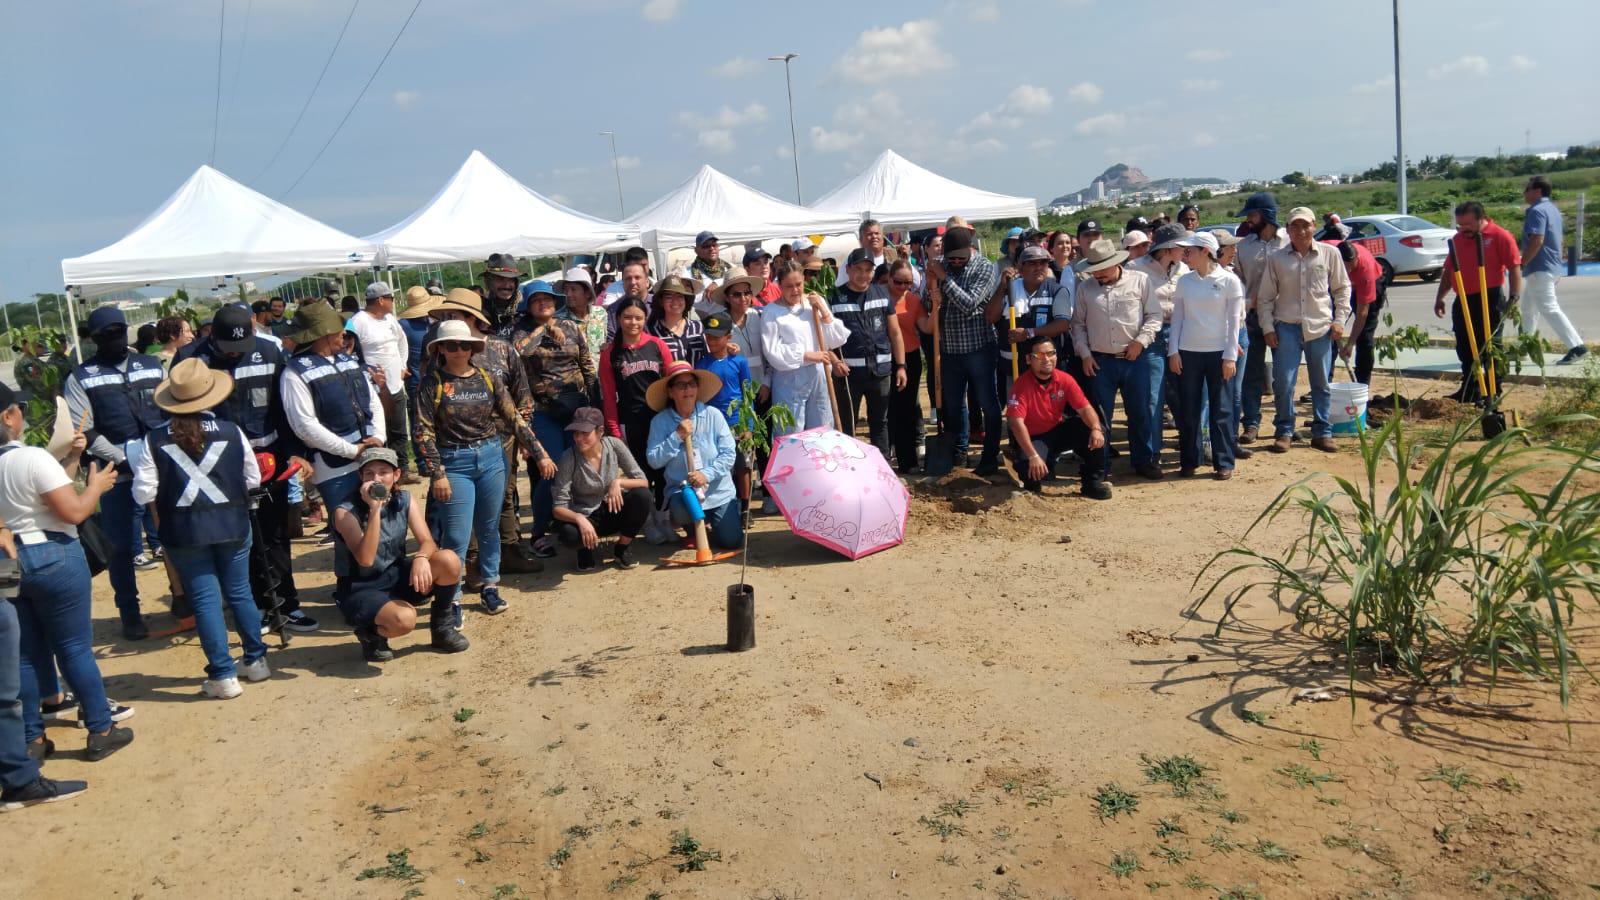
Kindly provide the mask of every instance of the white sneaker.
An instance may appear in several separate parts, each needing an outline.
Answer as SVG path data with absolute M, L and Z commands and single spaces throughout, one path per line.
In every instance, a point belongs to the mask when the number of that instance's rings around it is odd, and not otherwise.
M 235 676 L 221 679 L 209 679 L 204 682 L 202 689 L 203 695 L 210 698 L 226 700 L 240 696 L 243 692 L 242 688 Z
M 266 659 L 263 657 L 251 663 L 242 663 L 238 668 L 239 672 L 251 683 L 264 681 L 272 675 Z

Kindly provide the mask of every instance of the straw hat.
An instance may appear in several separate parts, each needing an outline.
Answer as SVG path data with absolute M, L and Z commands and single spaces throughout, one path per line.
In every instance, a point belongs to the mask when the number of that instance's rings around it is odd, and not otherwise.
M 436 345 L 444 341 L 453 341 L 473 343 L 480 349 L 487 343 L 484 338 L 473 334 L 470 328 L 466 323 L 452 320 L 440 323 L 436 329 L 434 337 L 428 342 L 427 349 L 429 353 L 434 352 Z
M 664 293 L 676 293 L 691 299 L 700 293 L 702 285 L 697 281 L 678 274 L 672 274 L 663 278 L 652 287 L 652 296 L 658 296 Z
M 199 359 L 191 357 L 173 366 L 167 378 L 159 384 L 154 395 L 155 404 L 163 410 L 175 414 L 198 413 L 212 408 L 228 397 L 233 391 L 234 381 L 227 373 L 212 369 Z
M 697 400 L 701 403 L 709 402 L 722 388 L 722 381 L 716 374 L 708 370 L 695 368 L 685 360 L 673 360 L 664 368 L 662 376 L 647 389 L 646 400 L 651 409 L 658 411 L 663 410 L 668 404 L 668 385 L 676 377 L 686 374 L 693 374 L 699 382 Z
M 736 269 L 734 274 L 720 284 L 712 286 L 705 294 L 709 301 L 724 307 L 728 305 L 725 298 L 726 291 L 735 285 L 743 284 L 749 287 L 753 294 L 759 296 L 766 284 L 766 279 L 756 276 L 745 275 L 741 270 Z
M 483 311 L 482 297 L 475 291 L 464 288 L 455 288 L 450 290 L 444 299 L 436 304 L 429 312 L 433 314 L 447 311 L 468 313 L 487 326 L 491 323 Z
M 287 336 L 296 346 L 306 346 L 321 338 L 342 332 L 345 322 L 330 304 L 320 300 L 302 302 L 297 308 L 293 320 L 294 332 Z
M 405 293 L 406 307 L 399 318 L 419 318 L 427 316 L 440 301 L 440 298 L 430 294 L 426 288 L 419 285 L 408 288 Z
M 1081 274 L 1088 274 L 1121 265 L 1128 259 L 1129 253 L 1118 249 L 1110 240 L 1102 238 L 1093 242 L 1088 249 L 1084 258 L 1074 265 L 1074 270 Z

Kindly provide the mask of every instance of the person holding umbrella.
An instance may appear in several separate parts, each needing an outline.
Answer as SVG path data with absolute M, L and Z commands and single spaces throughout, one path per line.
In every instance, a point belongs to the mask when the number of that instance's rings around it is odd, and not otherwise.
M 647 393 L 647 403 L 657 413 L 651 422 L 647 445 L 647 459 L 651 466 L 663 470 L 668 487 L 669 509 L 674 525 L 691 528 L 696 520 L 695 505 L 702 509 L 710 542 L 722 550 L 737 550 L 742 543 L 743 529 L 732 473 L 737 447 L 724 415 L 707 403 L 721 390 L 721 379 L 706 369 L 697 369 L 684 360 L 672 360 Z

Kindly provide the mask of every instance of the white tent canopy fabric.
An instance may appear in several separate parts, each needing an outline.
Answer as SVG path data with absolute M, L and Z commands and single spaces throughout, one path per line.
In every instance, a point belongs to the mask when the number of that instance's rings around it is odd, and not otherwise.
M 1027 218 L 1031 224 L 1038 225 L 1038 209 L 1035 199 L 1004 195 L 964 185 L 910 162 L 893 151 L 885 149 L 865 170 L 811 204 L 813 210 L 876 219 L 886 228 L 942 225 L 951 215 L 959 215 L 970 221 L 1016 218 Z
M 374 245 L 324 224 L 248 188 L 204 164 L 183 185 L 133 231 L 115 243 L 87 255 L 62 261 L 63 283 L 90 297 L 129 287 L 231 275 L 244 276 L 294 272 L 363 269 L 373 265 Z
M 704 164 L 694 176 L 632 217 L 643 233 L 643 246 L 658 251 L 692 245 L 695 236 L 704 229 L 715 233 L 723 244 L 781 237 L 854 232 L 860 218 L 854 214 L 824 212 L 785 202 L 750 187 Z
M 381 265 L 405 266 L 482 259 L 495 252 L 507 252 L 522 258 L 623 249 L 638 242 L 639 229 L 583 214 L 552 201 L 516 180 L 478 150 L 474 150 L 456 173 L 429 202 L 396 225 L 365 238 L 378 246 Z

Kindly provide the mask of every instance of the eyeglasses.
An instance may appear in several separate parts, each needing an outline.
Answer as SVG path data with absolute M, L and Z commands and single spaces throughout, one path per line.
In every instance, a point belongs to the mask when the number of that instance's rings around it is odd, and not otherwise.
M 1041 351 L 1034 351 L 1029 356 L 1045 359 L 1052 359 L 1058 356 L 1057 350 L 1043 350 Z
M 445 352 L 460 352 L 475 349 L 474 345 L 469 343 L 458 341 L 442 341 L 438 343 L 439 348 Z
M 692 379 L 680 379 L 669 383 L 668 387 L 673 390 L 681 390 L 686 388 L 693 389 L 698 389 L 698 380 Z

